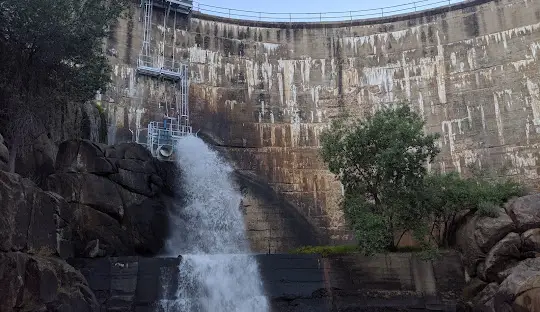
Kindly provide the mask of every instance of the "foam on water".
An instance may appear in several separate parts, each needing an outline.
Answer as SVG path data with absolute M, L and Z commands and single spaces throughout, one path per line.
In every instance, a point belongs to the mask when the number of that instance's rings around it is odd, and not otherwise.
M 180 269 L 178 300 L 166 303 L 165 312 L 265 312 L 269 310 L 256 260 L 250 255 L 249 244 L 245 234 L 245 227 L 242 214 L 240 210 L 241 196 L 231 180 L 232 168 L 228 165 L 200 139 L 195 137 L 187 137 L 179 141 L 177 148 L 177 160 L 181 169 L 181 186 L 185 195 L 185 200 L 181 211 L 170 216 L 173 225 L 172 234 L 167 244 L 168 253 L 173 256 L 182 255 L 183 259 Z

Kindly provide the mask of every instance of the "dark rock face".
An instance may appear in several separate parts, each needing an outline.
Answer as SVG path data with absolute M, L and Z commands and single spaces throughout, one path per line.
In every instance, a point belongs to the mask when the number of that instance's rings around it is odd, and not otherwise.
M 175 187 L 170 185 L 177 176 L 174 164 L 163 163 L 154 159 L 146 148 L 138 144 L 124 143 L 107 147 L 84 140 L 72 140 L 64 142 L 60 145 L 55 167 L 58 171 L 47 178 L 47 189 L 62 195 L 69 204 L 73 217 L 71 224 L 74 241 L 75 255 L 81 257 L 119 256 L 134 255 L 155 255 L 162 249 L 167 232 L 167 204 L 175 194 Z
M 47 255 L 69 253 L 69 250 L 58 250 L 57 240 L 64 239 L 62 230 L 65 225 L 62 221 L 67 218 L 66 203 L 62 198 L 52 193 L 45 192 L 36 186 L 33 182 L 18 175 L 0 171 L 0 251 L 5 252 L 17 251 Z
M 464 291 L 464 299 L 467 303 L 468 308 L 474 311 L 509 311 L 528 312 L 537 311 L 540 306 L 540 257 L 540 195 L 536 194 L 514 199 L 508 202 L 496 218 L 482 217 L 475 215 L 471 216 L 457 232 L 457 245 L 462 254 L 464 264 L 471 279 Z
M 106 256 L 155 255 L 162 249 L 167 232 L 167 204 L 174 202 L 175 187 L 165 185 L 176 178 L 175 167 L 154 160 L 145 148 L 136 144 L 124 144 L 108 147 L 83 140 L 74 140 L 61 143 L 53 173 L 47 176 L 44 183 L 46 192 L 33 182 L 18 175 L 0 171 L 0 311 L 90 311 L 98 311 L 100 307 L 84 276 L 62 259 L 108 257 Z M 112 307 L 127 307 L 133 298 L 121 292 L 110 293 L 109 301 Z M 158 290 L 159 284 L 140 283 L 149 287 L 143 291 Z M 0 143 L 0 166 L 4 165 L 5 152 Z M 126 288 L 121 279 L 115 282 L 123 292 Z M 121 269 L 119 275 L 126 274 Z M 110 270 L 116 272 L 116 267 Z
M 0 133 L 0 170 L 8 170 L 7 165 L 9 157 L 9 151 L 4 142 L 4 139 L 2 135 Z
M 16 252 L 0 253 L 0 311 L 76 311 L 85 312 L 98 311 L 99 306 L 83 275 L 78 271 L 60 259 L 32 255 Z

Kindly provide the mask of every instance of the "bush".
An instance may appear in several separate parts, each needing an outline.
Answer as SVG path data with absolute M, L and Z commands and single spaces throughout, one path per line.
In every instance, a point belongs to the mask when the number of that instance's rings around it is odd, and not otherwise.
M 436 174 L 427 174 L 426 164 L 432 161 L 439 152 L 436 142 L 438 134 L 426 135 L 423 130 L 424 121 L 406 105 L 397 105 L 396 107 L 383 109 L 361 121 L 353 121 L 339 120 L 321 135 L 322 151 L 322 158 L 328 165 L 331 172 L 338 176 L 344 188 L 345 195 L 342 201 L 342 206 L 347 220 L 354 232 L 358 243 L 357 249 L 366 255 L 384 251 L 397 251 L 401 238 L 406 233 L 411 233 L 425 252 L 430 255 L 439 247 L 449 245 L 452 228 L 458 214 L 463 211 L 471 211 L 488 216 L 496 216 L 500 206 L 511 197 L 524 195 L 525 191 L 520 185 L 509 180 L 500 181 L 480 176 L 469 178 L 461 178 L 458 173 Z M 398 239 L 394 239 L 396 234 L 401 234 Z M 323 252 L 331 252 L 325 248 Z

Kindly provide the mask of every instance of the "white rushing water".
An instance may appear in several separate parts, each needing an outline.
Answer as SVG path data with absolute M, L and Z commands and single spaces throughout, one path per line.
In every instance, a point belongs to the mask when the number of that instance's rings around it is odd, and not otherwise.
M 168 253 L 173 256 L 182 255 L 183 259 L 180 269 L 178 296 L 178 300 L 166 303 L 165 311 L 172 312 L 268 312 L 269 308 L 256 260 L 250 254 L 249 244 L 245 234 L 245 226 L 240 208 L 242 195 L 234 188 L 231 178 L 232 168 L 228 165 L 200 139 L 195 137 L 185 137 L 177 145 L 177 160 L 181 169 L 181 186 L 185 194 L 185 200 L 179 213 L 171 216 L 172 234 L 167 244 Z

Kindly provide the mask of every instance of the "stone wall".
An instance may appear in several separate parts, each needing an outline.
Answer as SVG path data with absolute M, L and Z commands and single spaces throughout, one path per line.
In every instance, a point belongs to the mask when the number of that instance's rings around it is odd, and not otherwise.
M 432 169 L 455 170 L 467 174 L 471 165 L 497 171 L 502 175 L 515 177 L 533 186 L 538 182 L 537 148 L 540 141 L 540 75 L 538 71 L 540 40 L 540 2 L 528 0 L 477 0 L 444 8 L 389 18 L 321 24 L 252 22 L 220 18 L 194 13 L 190 19 L 173 14 L 163 23 L 164 11 L 154 10 L 152 49 L 163 57 L 186 58 L 191 62 L 190 105 L 194 126 L 213 137 L 227 149 L 239 172 L 256 175 L 275 190 L 315 227 L 335 242 L 350 239 L 337 203 L 341 195 L 341 187 L 318 158 L 319 135 L 331 119 L 346 110 L 359 117 L 391 102 L 409 101 L 427 122 L 425 131 L 441 133 L 441 153 Z M 144 125 L 158 109 L 158 103 L 172 94 L 171 85 L 136 75 L 135 66 L 142 35 L 142 11 L 134 4 L 126 18 L 119 21 L 106 45 L 114 65 L 113 84 L 103 100 L 109 108 L 111 140 L 123 140 L 139 124 Z
M 424 310 L 455 311 L 456 303 L 464 283 L 463 271 L 457 254 L 449 253 L 439 260 L 432 262 L 421 261 L 410 254 L 392 254 L 367 257 L 352 255 L 325 258 L 315 255 L 295 255 L 277 254 L 256 256 L 267 293 L 272 305 L 272 311 L 393 311 Z M 178 280 L 180 258 L 156 258 L 124 257 L 103 259 L 80 259 L 73 261 L 73 265 L 83 273 L 104 310 L 155 311 L 176 299 L 178 286 L 182 281 Z

